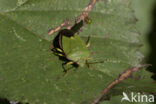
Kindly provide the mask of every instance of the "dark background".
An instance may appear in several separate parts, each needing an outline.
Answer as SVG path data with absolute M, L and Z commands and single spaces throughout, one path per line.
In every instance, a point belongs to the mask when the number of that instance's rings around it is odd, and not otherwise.
M 150 52 L 148 60 L 148 63 L 152 64 L 152 66 L 148 68 L 148 71 L 152 72 L 155 74 L 151 77 L 155 80 L 156 80 L 156 4 L 155 2 L 154 8 L 152 14 L 152 27 L 148 35 L 148 40 L 150 47 Z

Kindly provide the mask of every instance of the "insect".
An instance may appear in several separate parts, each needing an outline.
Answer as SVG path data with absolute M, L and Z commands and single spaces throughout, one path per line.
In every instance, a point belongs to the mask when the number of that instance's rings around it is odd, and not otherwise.
M 82 38 L 71 30 L 67 29 L 63 29 L 65 30 L 61 30 L 58 35 L 55 39 L 53 45 L 54 43 L 54 48 L 52 50 L 54 53 L 55 54 L 61 57 L 63 57 L 67 60 L 66 62 L 62 64 L 65 72 L 67 72 L 68 69 L 65 68 L 65 66 L 74 65 L 78 67 L 84 67 L 82 66 L 87 65 L 89 67 L 88 59 L 89 61 L 90 59 L 90 53 L 88 49 L 88 48 L 90 45 L 89 39 L 90 41 L 90 36 L 89 36 L 87 41 L 85 43 L 84 40 Z

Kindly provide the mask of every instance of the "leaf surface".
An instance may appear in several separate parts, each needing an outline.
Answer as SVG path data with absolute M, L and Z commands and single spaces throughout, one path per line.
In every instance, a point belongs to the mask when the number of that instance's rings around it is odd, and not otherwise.
M 70 70 L 66 77 L 59 79 L 57 78 L 63 74 L 62 61 L 58 57 L 53 55 L 49 48 L 53 39 L 57 35 L 49 36 L 47 34 L 48 30 L 57 26 L 68 17 L 73 23 L 75 18 L 79 15 L 83 9 L 89 2 L 89 0 L 81 0 L 77 1 L 69 0 L 30 0 L 0 0 L 0 71 L 0 97 L 15 101 L 28 102 L 31 104 L 86 104 L 91 102 L 95 98 L 100 95 L 101 90 L 121 74 L 124 70 L 137 64 L 144 57 L 139 50 L 140 43 L 138 39 L 140 36 L 136 28 L 133 9 L 131 7 L 131 1 L 118 0 L 98 1 L 89 17 L 93 20 L 92 24 L 86 26 L 80 34 L 85 41 L 88 35 L 92 35 L 90 51 L 92 54 L 92 61 L 104 61 L 104 64 L 95 64 L 91 66 L 91 70 L 85 67 Z M 150 78 L 152 74 L 142 69 L 131 78 L 121 83 L 115 87 L 109 95 L 119 95 L 123 90 L 152 92 L 156 92 L 155 82 Z

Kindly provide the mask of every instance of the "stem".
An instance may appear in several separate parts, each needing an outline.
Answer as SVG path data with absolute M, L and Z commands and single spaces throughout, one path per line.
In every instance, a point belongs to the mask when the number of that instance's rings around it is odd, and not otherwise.
M 70 26 L 70 22 L 71 21 L 67 20 L 65 21 L 57 27 L 54 29 L 49 30 L 48 35 L 52 35 L 53 33 L 57 32 L 64 27 L 70 28 L 69 24 Z
M 48 33 L 48 35 L 52 35 L 53 33 L 57 32 L 63 28 L 63 27 L 67 27 L 67 29 L 69 29 L 75 25 L 76 24 L 78 24 L 82 19 L 84 21 L 85 18 L 88 17 L 89 13 L 93 8 L 97 1 L 98 0 L 90 0 L 90 2 L 84 9 L 80 15 L 81 16 L 78 16 L 75 20 L 75 24 L 73 26 L 69 26 L 70 22 L 71 21 L 67 20 L 62 23 L 57 27 L 55 29 L 51 29 Z
M 117 79 L 112 82 L 105 88 L 104 89 L 102 92 L 101 96 L 100 96 L 91 103 L 92 104 L 98 104 L 102 99 L 109 91 L 109 90 L 122 81 L 130 77 L 133 73 L 137 71 L 141 68 L 147 66 L 149 66 L 149 64 L 145 65 L 138 64 L 137 66 L 130 68 L 126 69 Z
M 77 18 L 76 23 L 78 23 L 82 20 L 84 20 L 87 16 L 88 18 L 89 13 L 93 8 L 98 0 L 90 0 L 90 3 L 86 6 L 82 12 L 78 18 L 77 16 L 78 20 Z

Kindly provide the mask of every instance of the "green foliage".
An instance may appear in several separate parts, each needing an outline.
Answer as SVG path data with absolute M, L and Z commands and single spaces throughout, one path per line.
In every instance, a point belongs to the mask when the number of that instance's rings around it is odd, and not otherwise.
M 87 104 L 95 98 L 100 95 L 101 90 L 104 88 L 120 74 L 126 69 L 135 65 L 138 64 L 139 60 L 143 58 L 143 55 L 138 50 L 141 43 L 139 42 L 138 37 L 140 37 L 136 28 L 134 13 L 131 7 L 131 1 L 117 0 L 109 0 L 105 1 L 99 0 L 89 17 L 92 18 L 92 24 L 86 26 L 80 34 L 85 40 L 88 35 L 92 35 L 90 51 L 93 53 L 92 56 L 94 60 L 102 60 L 106 61 L 102 64 L 91 65 L 92 70 L 85 67 L 79 68 L 75 71 L 74 69 L 70 71 L 66 77 L 58 80 L 58 77 L 63 74 L 62 63 L 49 49 L 49 47 L 54 36 L 48 36 L 47 33 L 50 28 L 58 25 L 67 18 L 71 19 L 73 21 L 76 16 L 78 16 L 83 9 L 89 2 L 89 0 L 81 0 L 77 1 L 71 0 L 22 0 L 0 0 L 0 97 L 15 101 L 28 102 L 31 104 L 80 104 Z M 142 69 L 131 78 L 126 80 L 115 87 L 108 95 L 120 95 L 122 91 L 135 91 L 156 92 L 156 89 L 154 85 L 155 82 L 150 78 L 151 74 L 145 70 Z

